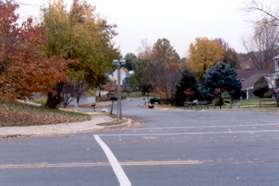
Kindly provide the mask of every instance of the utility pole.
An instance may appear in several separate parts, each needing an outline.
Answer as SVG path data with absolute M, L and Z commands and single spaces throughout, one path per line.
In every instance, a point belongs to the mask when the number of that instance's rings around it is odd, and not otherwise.
M 121 96 L 122 98 L 121 94 L 122 90 L 121 92 L 121 73 L 120 71 L 122 66 L 126 63 L 124 59 L 119 59 L 121 60 L 113 60 L 113 66 L 114 64 L 117 68 L 117 116 L 118 120 L 121 120 L 122 118 L 122 109 Z

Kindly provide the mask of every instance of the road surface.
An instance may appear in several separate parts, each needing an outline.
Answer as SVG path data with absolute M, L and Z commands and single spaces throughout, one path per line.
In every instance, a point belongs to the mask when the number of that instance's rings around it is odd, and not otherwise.
M 0 140 L 0 185 L 7 186 L 108 186 L 126 185 L 149 186 L 279 186 L 279 114 L 258 112 L 228 111 L 193 111 L 158 109 L 150 110 L 144 109 L 142 100 L 136 99 L 124 103 L 124 112 L 126 116 L 132 117 L 143 122 L 143 126 L 139 128 L 124 129 L 92 134 L 84 134 L 46 138 L 26 138 L 4 139 Z

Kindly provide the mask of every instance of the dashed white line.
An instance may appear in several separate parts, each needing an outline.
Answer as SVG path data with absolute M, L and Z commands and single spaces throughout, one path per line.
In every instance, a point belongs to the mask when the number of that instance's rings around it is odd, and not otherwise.
M 104 152 L 111 165 L 114 172 L 119 182 L 120 186 L 130 186 L 132 185 L 130 181 L 124 171 L 119 162 L 110 149 L 107 145 L 98 135 L 94 135 L 94 137 L 98 144 L 100 145 Z

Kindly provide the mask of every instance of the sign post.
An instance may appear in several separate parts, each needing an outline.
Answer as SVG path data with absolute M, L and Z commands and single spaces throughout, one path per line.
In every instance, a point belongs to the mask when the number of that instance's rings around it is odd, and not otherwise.
M 122 118 L 122 108 L 121 97 L 122 99 L 121 92 L 122 94 L 121 85 L 121 73 L 120 71 L 122 66 L 126 63 L 124 59 L 121 59 L 117 60 L 113 60 L 113 63 L 111 63 L 117 67 L 117 117 L 120 121 Z

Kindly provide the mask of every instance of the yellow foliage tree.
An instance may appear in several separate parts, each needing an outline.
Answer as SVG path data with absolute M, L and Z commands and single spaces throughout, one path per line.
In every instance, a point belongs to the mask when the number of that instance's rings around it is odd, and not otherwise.
M 225 49 L 217 39 L 211 40 L 207 38 L 197 38 L 195 42 L 196 43 L 191 43 L 189 51 L 189 58 L 187 62 L 187 65 L 191 70 L 197 77 L 197 78 L 201 79 L 204 74 L 209 69 L 221 60 L 225 59 Z

